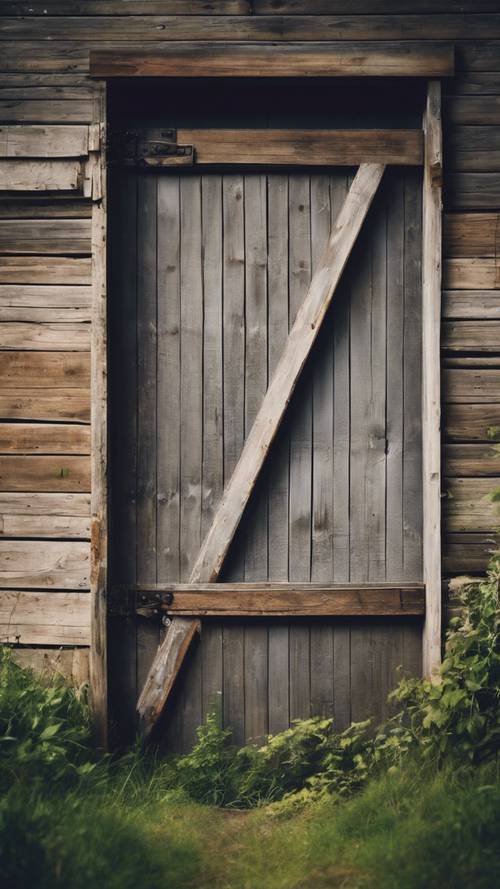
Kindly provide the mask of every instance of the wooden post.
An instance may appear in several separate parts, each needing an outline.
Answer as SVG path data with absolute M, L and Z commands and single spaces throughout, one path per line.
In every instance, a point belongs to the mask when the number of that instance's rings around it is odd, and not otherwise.
M 225 557 L 273 441 L 278 430 L 304 365 L 318 334 L 336 288 L 379 185 L 385 168 L 383 164 L 363 164 L 359 168 L 339 215 L 332 228 L 329 240 L 291 330 L 283 352 L 246 441 L 233 474 L 226 487 L 192 571 L 190 580 L 193 584 L 215 581 L 220 573 Z M 147 737 L 153 729 L 164 708 L 189 645 L 198 628 L 196 622 L 175 618 L 165 639 L 159 647 L 138 702 L 139 721 L 143 735 Z M 181 633 L 175 623 L 181 620 L 184 625 Z M 158 681 L 159 675 L 163 678 L 163 686 Z
M 91 639 L 89 668 L 90 672 L 90 695 L 95 739 L 100 746 L 107 747 L 107 675 L 106 652 L 106 593 L 107 571 L 107 359 L 106 336 L 106 196 L 105 167 L 105 122 L 91 128 L 94 141 L 89 146 L 94 162 L 89 164 L 89 189 L 92 200 L 92 285 L 93 289 L 91 339 Z M 104 120 L 105 111 L 103 86 L 101 120 Z
M 442 184 L 441 86 L 440 81 L 429 81 L 426 108 L 423 125 L 424 131 L 423 228 L 422 263 L 423 284 L 422 329 L 422 422 L 423 454 L 423 570 L 426 589 L 426 615 L 423 638 L 423 673 L 428 677 L 435 675 L 441 661 L 441 502 L 440 403 L 440 353 Z

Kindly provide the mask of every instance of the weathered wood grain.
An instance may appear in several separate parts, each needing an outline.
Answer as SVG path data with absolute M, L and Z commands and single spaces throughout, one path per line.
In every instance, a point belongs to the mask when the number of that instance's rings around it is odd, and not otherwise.
M 492 478 L 446 478 L 443 482 L 443 518 L 444 526 L 448 532 L 491 532 L 497 530 L 499 523 L 499 517 L 497 505 L 490 498 L 491 493 L 500 486 L 500 477 Z
M 62 538 L 61 537 L 90 539 L 90 498 L 88 494 L 22 493 L 13 493 L 1 492 L 0 497 L 0 533 L 3 538 L 12 537 Z
M 71 15 L 77 16 L 98 15 L 113 15 L 118 16 L 139 15 L 239 15 L 249 14 L 251 10 L 251 0 L 71 0 Z M 20 15 L 34 17 L 42 15 L 68 15 L 68 6 L 66 0 L 49 0 L 42 2 L 35 0 L 31 3 L 2 0 L 1 15 Z M 480 4 L 484 6 L 485 0 Z
M 86 389 L 70 388 L 45 389 L 34 392 L 32 388 L 0 388 L 0 417 L 7 419 L 46 421 L 61 421 L 90 423 L 90 391 Z
M 129 243 L 129 249 L 137 250 L 137 304 L 141 306 L 135 317 L 136 329 L 132 347 L 135 353 L 138 394 L 137 398 L 136 441 L 136 460 L 135 477 L 129 481 L 134 487 L 132 507 L 136 515 L 136 562 L 137 578 L 139 582 L 155 582 L 157 575 L 156 479 L 157 463 L 156 429 L 157 421 L 157 296 L 156 291 L 157 269 L 157 203 L 158 183 L 156 177 L 137 177 L 137 197 L 136 244 Z M 160 634 L 160 626 L 141 623 L 137 628 L 137 683 L 140 688 L 146 676 L 158 645 Z
M 442 317 L 446 319 L 489 319 L 494 320 L 500 318 L 500 290 L 445 290 L 443 292 Z
M 455 126 L 449 130 L 445 146 L 446 159 L 450 169 L 459 172 L 493 172 L 498 171 L 500 164 L 500 126 Z
M 445 257 L 496 257 L 500 247 L 500 213 L 456 213 L 454 214 L 445 214 L 443 222 L 443 251 Z
M 46 285 L 0 284 L 0 308 L 2 312 L 19 310 L 26 312 L 32 310 L 36 312 L 55 310 L 59 310 L 62 316 L 59 320 L 70 320 L 64 316 L 65 312 L 74 312 L 73 319 L 77 314 L 84 320 L 90 320 L 91 288 L 86 286 Z
M 492 95 L 486 97 L 480 96 L 454 96 L 447 99 L 445 103 L 445 117 L 448 123 L 454 125 L 478 125 L 482 126 L 487 125 L 496 125 L 500 124 L 500 96 Z
M 420 172 L 415 170 L 406 172 L 404 194 L 404 225 L 405 231 L 404 254 L 404 280 L 403 381 L 403 454 L 402 481 L 403 503 L 403 580 L 422 580 L 423 517 L 422 512 L 422 442 L 423 438 L 421 402 L 424 355 L 422 344 L 423 308 L 422 281 L 422 182 Z M 407 669 L 418 675 L 421 668 L 421 641 L 418 635 L 403 628 L 402 650 L 408 653 Z M 390 578 L 396 575 L 386 574 Z
M 446 206 L 455 209 L 497 210 L 500 205 L 500 172 L 454 172 L 448 175 L 445 184 L 445 192 Z
M 139 726 L 144 737 L 149 737 L 155 726 L 162 712 L 164 704 L 171 690 L 185 656 L 193 639 L 200 629 L 199 621 L 181 618 L 177 618 L 171 625 L 163 643 L 159 649 L 163 657 L 156 657 L 149 672 L 137 704 L 137 708 L 140 720 Z
M 285 345 L 289 329 L 288 283 L 289 243 L 289 177 L 284 175 L 268 177 L 268 269 L 268 374 L 272 377 Z M 273 454 L 269 472 L 268 523 L 268 571 L 270 580 L 286 581 L 288 577 L 289 527 L 289 435 L 283 428 Z M 274 624 L 268 628 L 268 719 L 270 732 L 282 731 L 289 726 L 289 626 Z
M 6 98 L 0 88 L 0 122 L 11 123 L 11 122 L 31 124 L 46 123 L 59 123 L 64 124 L 93 122 L 94 117 L 94 100 L 90 97 L 65 99 L 61 98 L 39 98 L 26 93 L 22 98 Z M 44 152 L 41 156 L 46 156 Z
M 0 130 L 0 157 L 7 158 L 65 158 L 86 156 L 88 152 L 88 126 L 59 126 L 1 125 Z M 46 120 L 50 114 L 47 105 L 43 105 Z M 12 113 L 11 118 L 17 115 Z
M 107 614 L 106 597 L 108 570 L 108 448 L 107 345 L 107 211 L 105 133 L 105 92 L 103 87 L 99 97 L 99 131 L 92 147 L 101 149 L 95 168 L 95 178 L 99 178 L 99 185 L 92 211 L 92 271 L 91 410 L 91 565 L 90 584 L 91 610 L 89 671 L 90 675 L 90 699 L 92 714 L 92 725 L 95 741 L 102 747 L 106 747 L 108 738 L 108 679 L 107 656 Z
M 81 199 L 76 196 L 71 197 L 39 195 L 28 195 L 18 194 L 3 197 L 0 203 L 0 219 L 15 219 L 76 218 L 91 218 L 91 203 L 87 200 Z
M 500 71 L 468 71 L 465 73 L 458 71 L 452 81 L 447 81 L 444 88 L 445 94 L 454 95 L 500 95 Z M 482 44 L 478 43 L 475 48 L 480 49 Z
M 471 257 L 448 259 L 443 263 L 443 285 L 446 289 L 485 290 L 500 288 L 500 267 L 494 258 Z
M 159 581 L 177 579 L 179 574 L 179 494 L 180 407 L 179 401 L 180 355 L 180 185 L 178 176 L 158 178 L 158 282 L 158 310 L 157 401 L 157 446 L 160 456 L 157 467 L 157 537 L 160 542 L 157 555 L 157 571 Z M 206 424 L 210 424 L 213 419 L 208 409 Z
M 500 320 L 456 320 L 454 321 L 444 321 L 443 326 L 443 336 L 442 345 L 444 350 L 459 352 L 465 351 L 480 352 L 498 352 L 500 340 Z
M 90 545 L 86 542 L 69 541 L 65 542 L 46 540 L 40 542 L 16 540 L 0 540 L 0 587 L 5 588 L 17 587 L 63 589 L 88 589 L 90 584 Z
M 382 616 L 406 614 L 420 617 L 424 612 L 424 589 L 422 584 L 392 584 L 339 585 L 311 583 L 255 583 L 250 581 L 242 584 L 221 583 L 213 584 L 174 584 L 160 587 L 173 592 L 173 602 L 164 609 L 169 615 L 238 617 L 265 616 L 285 617 L 290 616 Z
M 369 13 L 386 14 L 412 14 L 433 13 L 494 12 L 498 10 L 495 0 L 252 0 L 252 13 L 259 15 L 285 14 L 290 15 L 365 14 Z M 10 3 L 6 8 L 6 14 L 14 4 Z
M 30 219 L 16 220 L 0 220 L 0 251 L 12 254 L 20 253 L 45 254 L 87 254 L 91 252 L 91 241 L 90 220 L 84 219 L 64 219 L 60 220 L 46 219 Z
M 267 317 L 268 311 L 267 256 L 267 175 L 251 174 L 244 178 L 245 204 L 244 210 L 245 242 L 245 430 L 250 430 L 268 385 L 268 370 L 267 365 L 268 343 Z M 268 713 L 267 696 L 268 674 L 268 630 L 266 626 L 247 625 L 244 631 L 244 714 L 245 736 L 256 739 L 263 738 L 268 732 Z M 264 477 L 252 504 L 247 521 L 244 561 L 244 578 L 250 582 L 268 577 L 267 528 L 267 485 Z
M 443 571 L 449 574 L 474 573 L 484 574 L 487 565 L 493 552 L 499 547 L 496 533 L 487 533 L 461 532 L 455 533 L 451 532 L 444 535 L 443 546 Z
M 423 673 L 428 676 L 435 674 L 441 661 L 441 548 L 440 543 L 441 519 L 440 374 L 441 253 L 442 167 L 441 88 L 439 81 L 430 81 L 428 85 L 426 110 L 424 116 L 424 133 L 425 149 L 423 195 L 422 266 L 422 432 L 423 488 L 423 577 L 426 588 L 426 616 L 423 638 Z
M 0 595 L 0 641 L 28 645 L 89 645 L 90 603 L 90 595 L 83 593 L 30 592 L 8 591 L 1 590 Z
M 90 348 L 90 324 L 81 322 L 77 323 L 25 322 L 9 321 L 0 321 L 0 341 L 4 349 L 9 350 L 74 351 L 81 351 L 88 352 Z
M 44 192 L 53 191 L 68 192 L 81 191 L 83 184 L 83 169 L 80 160 L 34 160 L 28 164 L 23 160 L 11 159 L 7 160 L 0 160 L 0 191 L 13 192 Z
M 114 583 L 136 582 L 137 552 L 135 542 L 136 520 L 137 421 L 127 422 L 128 432 L 123 435 L 120 419 L 135 417 L 139 394 L 137 384 L 137 249 L 138 195 L 137 180 L 128 170 L 111 167 L 109 171 L 109 251 L 110 293 L 120 293 L 120 300 L 110 299 L 108 307 L 110 328 L 113 332 L 108 345 L 109 375 L 108 379 L 110 420 L 109 431 L 109 446 L 115 457 L 109 461 L 109 492 L 111 509 L 109 523 L 109 575 Z M 137 629 L 130 621 L 116 621 L 108 635 L 109 657 L 109 702 L 111 717 L 119 726 L 124 738 L 131 741 L 135 734 L 135 707 L 137 696 Z M 163 242 L 159 239 L 158 252 L 168 263 L 169 255 L 165 253 Z M 129 356 L 127 362 L 121 361 L 124 354 Z M 170 303 L 166 296 L 163 305 Z M 159 293 L 163 292 L 159 282 Z
M 62 351 L 38 353 L 23 351 L 0 352 L 0 377 L 2 390 L 27 388 L 36 389 L 59 388 L 65 391 L 59 398 L 64 399 L 64 393 L 73 388 L 84 390 L 90 385 L 90 354 L 86 353 L 70 354 Z
M 223 272 L 222 259 L 223 247 L 222 177 L 202 176 L 202 209 L 203 304 L 204 310 L 203 335 L 203 414 L 201 536 L 205 534 L 211 522 L 214 510 L 223 490 L 224 444 L 223 439 L 223 394 L 222 315 L 223 309 L 221 297 Z M 212 622 L 204 628 L 204 636 L 201 648 L 201 715 L 203 720 L 215 708 L 221 712 L 221 700 L 223 685 L 223 626 L 217 622 Z M 165 386 L 170 391 L 172 387 L 170 375 Z M 174 363 L 176 354 L 174 349 L 172 356 Z
M 132 30 L 134 40 L 161 42 L 199 40 L 222 41 L 291 41 L 295 40 L 314 41 L 356 40 L 361 41 L 388 40 L 401 41 L 424 40 L 490 39 L 500 37 L 500 15 L 486 12 L 480 16 L 464 13 L 430 15 L 399 15 L 289 16 L 108 16 L 58 17 L 41 16 L 36 18 L 8 17 L 0 18 L 0 39 L 7 41 L 38 39 L 56 41 L 127 41 Z
M 444 400 L 449 403 L 462 404 L 477 404 L 500 403 L 500 370 L 485 368 L 470 369 L 466 368 L 445 368 L 443 372 L 444 392 Z
M 14 662 L 25 668 L 30 669 L 43 678 L 51 681 L 53 677 L 61 677 L 68 685 L 79 688 L 88 683 L 89 679 L 88 659 L 89 660 L 88 648 L 57 649 L 51 648 L 11 648 L 11 656 Z
M 0 493 L 0 513 L 12 515 L 33 515 L 47 516 L 49 515 L 90 517 L 90 498 L 88 494 L 69 493 L 61 494 L 46 494 L 34 493 L 14 494 Z
M 4 491 L 47 491 L 90 492 L 90 459 L 86 456 L 9 455 L 0 457 L 0 489 Z
M 0 423 L 0 454 L 90 454 L 90 431 L 88 427 L 68 424 L 43 424 L 7 423 Z
M 89 258 L 41 256 L 25 256 L 21 257 L 0 255 L 0 282 L 7 284 L 48 284 L 89 285 L 91 280 L 91 262 Z
M 500 404 L 479 404 L 469 403 L 467 404 L 448 404 L 444 406 L 444 433 L 448 441 L 498 441 L 500 437 Z
M 227 487 L 191 573 L 191 581 L 214 580 L 218 575 L 242 513 L 276 432 L 308 353 L 314 341 L 336 286 L 384 171 L 383 166 L 367 165 L 361 167 L 340 214 L 305 301 L 298 313 L 284 352 L 247 439 L 236 468 Z M 185 624 L 178 635 L 175 620 L 170 631 L 157 652 L 138 704 L 139 717 L 147 734 L 153 729 L 155 721 L 164 708 L 172 685 L 188 646 L 183 646 L 182 638 L 192 639 L 196 632 L 195 624 Z M 158 671 L 170 677 L 165 690 L 158 689 L 154 679 Z M 152 718 L 144 722 L 145 707 L 152 713 Z M 176 637 L 177 641 L 173 649 L 171 647 Z M 148 690 L 152 688 L 153 698 Z
M 215 50 L 212 46 L 200 44 L 176 46 L 163 45 L 160 50 L 151 46 L 146 53 L 143 47 L 135 49 L 127 45 L 122 49 L 90 50 L 90 74 L 97 77 L 128 76 L 201 76 L 210 77 L 233 76 L 302 77 L 319 76 L 326 77 L 347 76 L 446 76 L 454 73 L 453 50 L 446 44 L 398 43 L 374 43 L 369 44 L 331 43 L 327 46 L 302 44 L 284 45 L 252 45 L 222 44 Z M 233 41 L 238 39 L 234 32 L 226 38 Z M 60 64 L 62 71 L 68 63 L 62 58 Z M 78 54 L 78 43 L 72 51 Z M 213 39 L 205 33 L 203 39 Z M 304 40 L 302 33 L 297 39 Z
M 447 444 L 444 449 L 444 461 L 447 477 L 479 477 L 498 476 L 500 472 L 500 455 L 491 442 L 490 444 Z
M 358 165 L 365 162 L 408 165 L 421 164 L 423 160 L 423 139 L 421 130 L 317 130 L 223 129 L 205 130 L 180 128 L 177 133 L 178 144 L 194 145 L 196 164 L 263 164 L 342 165 Z
M 217 576 L 240 517 L 276 432 L 308 354 L 312 346 L 350 252 L 383 174 L 383 167 L 375 165 L 363 165 L 360 169 L 333 229 L 321 263 L 311 283 L 308 294 L 298 312 L 283 354 L 246 442 L 236 468 L 228 485 L 193 569 L 191 580 L 213 579 Z

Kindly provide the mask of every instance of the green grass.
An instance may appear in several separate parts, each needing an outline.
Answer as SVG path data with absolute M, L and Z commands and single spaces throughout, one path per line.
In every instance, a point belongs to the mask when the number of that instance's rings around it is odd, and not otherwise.
M 327 886 L 348 889 L 456 889 L 463 886 L 486 889 L 500 885 L 500 781 L 493 765 L 457 773 L 447 769 L 437 772 L 408 764 L 406 768 L 369 782 L 361 793 L 348 801 L 326 799 L 311 804 L 297 814 L 282 815 L 272 806 L 247 812 L 227 811 L 193 803 L 177 792 L 162 792 L 155 782 L 123 792 L 122 775 L 90 794 L 74 790 L 60 796 L 51 792 L 13 796 L 7 804 L 8 824 L 0 822 L 2 886 L 10 887 L 65 887 L 73 889 L 103 886 L 113 889 L 188 889 L 216 889 L 322 889 Z
M 260 746 L 236 750 L 214 716 L 199 730 L 198 743 L 189 755 L 172 760 L 138 748 L 115 760 L 92 749 L 86 700 L 60 683 L 47 684 L 11 662 L 8 651 L 0 649 L 0 884 L 3 889 L 256 889 L 460 889 L 491 889 L 500 885 L 500 559 L 495 560 L 486 580 L 465 590 L 463 616 L 449 632 L 440 682 L 402 681 L 394 695 L 402 710 L 375 736 L 360 724 L 336 735 L 329 720 L 305 720 Z

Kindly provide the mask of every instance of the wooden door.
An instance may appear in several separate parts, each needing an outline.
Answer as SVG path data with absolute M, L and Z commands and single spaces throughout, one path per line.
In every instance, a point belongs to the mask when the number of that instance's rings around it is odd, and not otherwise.
M 187 580 L 225 485 L 231 475 L 349 185 L 349 171 L 339 168 L 318 172 L 191 172 L 147 174 L 129 168 L 114 172 L 111 184 L 112 220 L 110 335 L 110 574 L 113 585 Z M 394 582 L 422 580 L 421 409 L 421 174 L 418 169 L 394 168 L 387 171 L 264 468 L 227 557 L 221 580 L 259 581 Z M 399 664 L 412 673 L 420 672 L 421 626 L 406 620 L 236 620 L 204 620 L 202 635 L 183 670 L 165 731 L 171 747 L 184 751 L 211 707 L 219 707 L 237 742 L 283 729 L 296 717 L 334 713 L 338 727 L 370 715 L 382 719 Z M 122 726 L 133 726 L 135 703 L 159 642 L 160 622 L 114 619 L 110 634 L 110 679 L 112 712 Z

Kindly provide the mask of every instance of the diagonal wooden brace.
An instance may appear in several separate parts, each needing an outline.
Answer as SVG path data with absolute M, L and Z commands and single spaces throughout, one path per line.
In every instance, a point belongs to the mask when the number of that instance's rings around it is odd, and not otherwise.
M 272 443 L 278 430 L 302 370 L 314 343 L 352 249 L 380 183 L 385 167 L 381 164 L 362 164 L 359 168 L 339 215 L 332 228 L 327 246 L 291 330 L 284 350 L 245 444 L 233 474 L 226 487 L 189 579 L 193 583 L 209 583 L 217 580 L 228 550 Z M 193 638 L 200 628 L 200 621 L 175 618 L 156 654 L 137 704 L 140 730 L 145 738 L 150 735 L 164 709 L 185 655 Z

